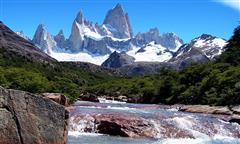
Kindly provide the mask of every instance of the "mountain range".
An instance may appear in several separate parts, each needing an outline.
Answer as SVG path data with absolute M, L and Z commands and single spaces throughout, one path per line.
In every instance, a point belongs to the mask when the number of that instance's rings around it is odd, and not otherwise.
M 148 32 L 142 33 L 138 33 L 134 35 L 128 14 L 123 10 L 122 5 L 118 4 L 108 11 L 102 24 L 94 23 L 85 19 L 82 11 L 79 12 L 73 22 L 70 37 L 66 39 L 62 30 L 60 30 L 58 34 L 54 36 L 48 32 L 43 24 L 40 24 L 37 29 L 32 40 L 31 40 L 21 32 L 16 33 L 26 39 L 31 41 L 40 49 L 52 57 L 60 61 L 79 61 L 88 62 L 110 68 L 135 67 L 136 65 L 140 72 L 147 65 L 148 67 L 152 65 L 155 67 L 161 67 L 166 65 L 176 69 L 180 69 L 193 62 L 205 62 L 214 59 L 224 51 L 224 46 L 228 43 L 224 39 L 206 34 L 202 34 L 201 36 L 194 38 L 191 42 L 187 44 L 174 33 L 165 33 L 161 34 L 157 28 L 150 28 Z

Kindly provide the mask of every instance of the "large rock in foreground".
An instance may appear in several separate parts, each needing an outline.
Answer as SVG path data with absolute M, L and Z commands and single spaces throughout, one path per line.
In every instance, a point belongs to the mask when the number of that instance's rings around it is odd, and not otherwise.
M 45 99 L 40 96 L 32 94 L 27 92 L 16 90 L 7 90 L 1 87 L 0 88 L 0 144 L 45 144 L 65 144 L 67 140 L 67 118 L 68 114 L 65 110 L 64 106 L 56 103 L 49 99 Z

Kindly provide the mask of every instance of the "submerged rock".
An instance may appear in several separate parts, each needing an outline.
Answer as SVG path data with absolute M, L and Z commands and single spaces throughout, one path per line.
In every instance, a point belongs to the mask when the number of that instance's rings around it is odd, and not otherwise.
M 52 101 L 48 99 L 44 99 L 43 97 L 26 92 L 17 90 L 7 90 L 1 87 L 0 88 L 0 144 L 61 144 L 66 144 L 67 140 L 67 124 L 68 114 L 65 110 L 63 106 Z

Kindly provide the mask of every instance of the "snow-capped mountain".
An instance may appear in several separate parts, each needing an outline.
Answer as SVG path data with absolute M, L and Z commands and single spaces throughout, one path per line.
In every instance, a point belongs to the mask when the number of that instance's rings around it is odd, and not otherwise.
M 128 50 L 130 45 L 130 42 L 125 42 L 132 37 L 132 32 L 130 24 L 128 17 L 128 15 L 124 13 L 123 9 L 120 4 L 117 4 L 113 9 L 109 10 L 104 21 L 102 25 L 96 24 L 95 25 L 91 22 L 86 20 L 83 15 L 82 11 L 79 12 L 76 18 L 73 23 L 72 28 L 71 34 L 69 39 L 72 45 L 73 46 L 69 48 L 70 51 L 75 52 L 85 51 L 85 52 L 96 55 L 104 55 L 112 53 L 111 48 L 116 49 L 124 50 Z
M 208 61 L 214 59 L 218 56 L 224 51 L 224 47 L 227 43 L 224 39 L 218 38 L 214 36 L 204 34 L 194 39 L 188 44 L 184 44 L 175 52 L 171 51 L 171 49 L 164 47 L 161 45 L 154 41 L 150 43 L 139 49 L 138 48 L 134 48 L 133 50 L 127 52 L 128 55 L 133 57 L 135 62 L 131 64 L 134 68 L 136 65 L 135 63 L 152 62 L 156 62 L 164 64 L 177 69 L 181 69 L 194 62 L 199 63 L 207 62 Z M 104 63 L 103 67 L 104 66 L 110 67 L 111 66 L 116 67 L 113 65 L 107 63 L 114 61 L 114 57 L 109 57 Z M 146 63 L 143 65 L 141 65 L 141 68 L 145 67 L 148 65 Z M 130 65 L 127 66 L 130 67 Z
M 176 35 L 172 33 L 168 33 L 161 35 L 157 28 L 151 29 L 145 33 L 139 33 L 134 37 L 128 14 L 124 12 L 123 7 L 119 4 L 118 4 L 108 11 L 102 25 L 97 23 L 95 24 L 85 18 L 82 11 L 79 12 L 73 22 L 70 36 L 67 40 L 63 34 L 63 30 L 60 30 L 58 34 L 54 36 L 47 32 L 46 28 L 42 24 L 38 26 L 32 42 L 36 45 L 42 50 L 50 55 L 60 61 L 80 61 L 89 62 L 100 65 L 104 61 L 108 58 L 110 54 L 116 51 L 120 53 L 125 52 L 131 56 L 135 57 L 135 61 L 155 61 L 160 62 L 168 60 L 172 57 L 168 50 L 174 50 L 179 48 L 184 42 Z
M 196 48 L 200 49 L 209 59 L 213 59 L 217 56 L 221 54 L 224 50 L 225 49 L 223 49 L 226 44 L 227 44 L 226 40 L 213 36 L 206 34 L 204 34 L 199 37 L 192 40 L 191 45 Z
M 186 44 L 182 45 L 174 55 L 172 59 L 168 62 L 170 62 L 174 64 L 178 66 L 176 67 L 182 68 L 189 64 L 193 62 L 205 62 L 213 59 L 220 55 L 224 50 L 224 46 L 227 44 L 226 40 L 213 36 L 206 34 L 201 35 L 201 36 L 194 39 L 188 44 Z
M 174 33 L 165 33 L 161 34 L 157 28 L 151 28 L 148 32 L 133 34 L 128 14 L 125 13 L 121 5 L 118 4 L 108 11 L 102 24 L 94 23 L 86 19 L 82 11 L 79 12 L 73 22 L 70 36 L 67 39 L 64 35 L 63 30 L 60 30 L 58 34 L 54 36 L 48 33 L 44 25 L 40 24 L 37 29 L 32 42 L 36 45 L 43 51 L 47 53 L 54 58 L 60 61 L 80 61 L 93 63 L 99 65 L 103 63 L 103 66 L 112 67 L 116 67 L 116 63 L 122 60 L 119 65 L 125 65 L 131 62 L 135 63 L 144 62 L 164 63 L 168 62 L 177 65 L 184 65 L 193 61 L 205 61 L 213 59 L 223 51 L 223 47 L 226 43 L 225 40 L 205 34 L 192 40 L 189 44 L 184 44 L 183 40 Z M 126 57 L 131 59 L 130 61 L 126 61 Z M 118 57 L 118 59 L 113 59 Z
M 183 40 L 179 38 L 176 34 L 172 33 L 165 33 L 161 35 L 158 29 L 159 28 L 150 28 L 148 32 L 144 33 L 139 33 L 135 36 L 134 41 L 133 39 L 135 45 L 140 46 L 145 45 L 153 41 L 157 44 L 159 44 L 164 47 L 172 51 L 176 51 L 182 44 L 184 44 Z

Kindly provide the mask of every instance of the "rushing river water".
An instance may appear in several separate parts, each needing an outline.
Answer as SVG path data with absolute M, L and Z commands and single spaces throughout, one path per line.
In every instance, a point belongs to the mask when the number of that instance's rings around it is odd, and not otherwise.
M 70 113 L 70 122 L 68 143 L 71 144 L 240 144 L 240 126 L 236 123 L 229 123 L 221 120 L 221 116 L 217 116 L 204 114 L 199 114 L 179 112 L 176 108 L 172 108 L 168 106 L 158 105 L 131 104 L 125 103 L 97 103 L 80 101 L 75 103 Z M 125 136 L 127 135 L 132 137 L 132 138 L 116 136 L 111 136 L 108 134 L 115 135 L 119 135 L 115 132 L 123 133 L 121 135 Z M 111 123 L 111 126 L 107 125 Z

